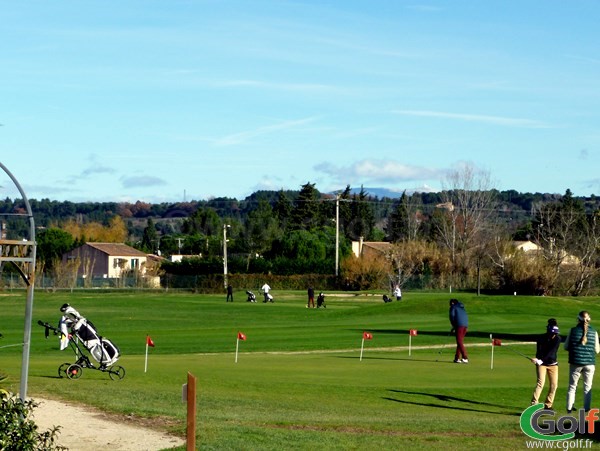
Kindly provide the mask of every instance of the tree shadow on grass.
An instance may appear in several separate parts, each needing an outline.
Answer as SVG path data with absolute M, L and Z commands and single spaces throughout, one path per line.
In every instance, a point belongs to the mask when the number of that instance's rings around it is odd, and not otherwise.
M 429 359 L 406 357 L 386 357 L 374 356 L 368 355 L 370 356 L 363 356 L 363 360 L 379 360 L 402 361 L 424 362 L 437 363 L 450 364 L 454 364 L 453 360 L 440 359 Z M 341 356 L 333 356 L 334 358 L 347 359 L 358 359 L 361 357 L 354 355 L 351 356 L 347 355 Z M 447 358 L 447 354 L 445 357 Z
M 440 394 L 421 392 L 416 392 L 400 390 L 395 390 L 391 389 L 389 392 L 401 394 L 416 395 L 426 397 L 432 397 L 442 402 L 450 403 L 454 402 L 466 404 L 468 406 L 436 404 L 429 402 L 420 402 L 410 401 L 388 397 L 383 397 L 383 399 L 390 401 L 406 404 L 455 410 L 467 411 L 500 415 L 517 416 L 521 416 L 521 411 L 508 410 L 500 411 L 490 410 L 483 408 L 477 408 L 478 406 L 485 407 L 495 407 L 501 409 L 511 409 L 510 406 L 496 404 L 470 400 L 465 398 L 460 398 L 452 396 Z

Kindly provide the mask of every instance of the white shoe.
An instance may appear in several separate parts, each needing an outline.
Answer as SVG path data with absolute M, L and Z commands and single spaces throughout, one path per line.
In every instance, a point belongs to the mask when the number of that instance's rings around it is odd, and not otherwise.
M 462 359 L 462 363 L 468 363 L 468 359 Z

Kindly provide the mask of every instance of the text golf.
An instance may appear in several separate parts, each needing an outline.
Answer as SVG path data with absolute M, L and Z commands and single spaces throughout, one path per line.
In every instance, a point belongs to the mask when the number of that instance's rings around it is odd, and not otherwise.
M 594 408 L 586 412 L 583 408 L 577 411 L 577 417 L 569 415 L 561 417 L 557 419 L 552 418 L 554 411 L 548 409 L 544 409 L 544 404 L 540 403 L 531 406 L 524 411 L 520 417 L 520 426 L 523 432 L 528 436 L 534 439 L 556 441 L 573 439 L 576 432 L 582 434 L 586 433 L 586 429 L 589 434 L 593 434 L 596 420 L 600 419 L 599 415 L 600 409 Z

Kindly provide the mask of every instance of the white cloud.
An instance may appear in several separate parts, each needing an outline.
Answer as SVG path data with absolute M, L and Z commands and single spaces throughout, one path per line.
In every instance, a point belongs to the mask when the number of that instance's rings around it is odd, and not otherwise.
M 333 178 L 340 183 L 362 184 L 375 182 L 386 185 L 400 182 L 415 181 L 421 181 L 441 178 L 442 171 L 437 169 L 408 165 L 396 161 L 386 160 L 365 159 L 354 163 L 349 166 L 337 166 L 329 162 L 325 162 L 315 166 L 314 169 L 327 175 Z

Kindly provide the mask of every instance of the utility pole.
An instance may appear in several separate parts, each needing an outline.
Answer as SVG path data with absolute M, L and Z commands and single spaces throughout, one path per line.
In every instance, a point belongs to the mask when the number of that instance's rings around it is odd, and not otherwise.
M 226 290 L 228 283 L 227 277 L 228 273 L 227 260 L 227 229 L 231 226 L 228 224 L 223 224 L 223 262 L 224 268 L 223 266 L 224 274 L 224 286 Z

